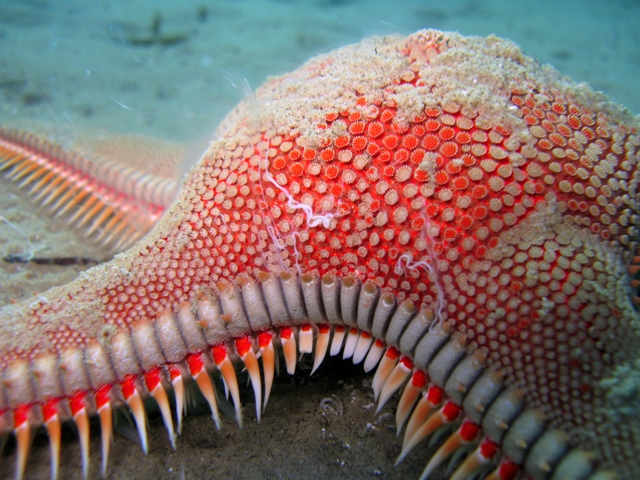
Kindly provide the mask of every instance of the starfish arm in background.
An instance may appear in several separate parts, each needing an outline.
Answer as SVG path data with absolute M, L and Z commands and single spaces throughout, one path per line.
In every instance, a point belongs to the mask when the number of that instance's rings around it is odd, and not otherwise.
M 7 181 L 17 184 L 39 206 L 47 209 L 56 217 L 65 218 L 71 227 L 80 231 L 89 239 L 116 252 L 129 247 L 150 230 L 175 198 L 179 182 L 179 165 L 185 153 L 180 145 L 139 136 L 94 132 L 84 134 L 72 142 L 59 133 L 52 132 L 52 126 L 28 124 L 29 131 L 5 126 L 0 128 L 0 171 Z

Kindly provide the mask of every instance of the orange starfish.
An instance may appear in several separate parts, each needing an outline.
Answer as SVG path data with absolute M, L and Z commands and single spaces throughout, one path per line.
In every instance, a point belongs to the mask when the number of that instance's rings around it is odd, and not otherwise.
M 185 153 L 182 146 L 138 136 L 107 134 L 103 132 L 86 132 L 80 140 L 68 141 L 51 126 L 29 124 L 28 129 L 47 132 L 40 134 L 18 128 L 0 127 L 0 170 L 8 179 L 27 191 L 40 206 L 48 208 L 56 217 L 68 217 L 68 222 L 74 229 L 83 230 L 86 237 L 117 252 L 130 246 L 150 230 L 175 197 L 178 185 L 178 166 Z
M 629 478 L 640 468 L 637 388 L 640 368 L 637 350 L 640 325 L 636 308 L 638 193 L 638 123 L 630 114 L 584 86 L 578 86 L 523 55 L 513 44 L 494 38 L 471 38 L 429 30 L 407 37 L 376 38 L 317 57 L 293 73 L 269 81 L 227 118 L 205 155 L 191 173 L 178 200 L 144 240 L 113 261 L 93 269 L 76 282 L 45 292 L 46 301 L 29 301 L 0 310 L 0 370 L 4 379 L 0 399 L 0 431 L 16 433 L 18 448 L 17 477 L 25 471 L 31 428 L 44 424 L 51 439 L 53 475 L 57 473 L 61 422 L 72 418 L 78 426 L 86 476 L 88 467 L 89 415 L 101 416 L 104 472 L 112 436 L 111 410 L 126 403 L 133 414 L 146 452 L 146 414 L 142 399 L 151 395 L 158 403 L 172 444 L 176 434 L 166 390 L 175 390 L 178 431 L 183 411 L 185 382 L 193 378 L 209 403 L 216 426 L 221 422 L 210 372 L 219 371 L 234 401 L 238 423 L 242 422 L 234 362 L 243 362 L 253 385 L 258 420 L 267 402 L 274 374 L 276 347 L 282 347 L 288 372 L 295 370 L 297 353 L 314 353 L 314 371 L 327 355 L 340 353 L 374 372 L 373 389 L 379 408 L 402 387 L 396 417 L 398 429 L 406 428 L 400 460 L 423 439 L 442 428 L 451 434 L 426 464 L 422 479 L 458 449 L 468 452 L 451 477 L 457 480 L 487 474 L 491 479 L 534 478 L 582 479 Z

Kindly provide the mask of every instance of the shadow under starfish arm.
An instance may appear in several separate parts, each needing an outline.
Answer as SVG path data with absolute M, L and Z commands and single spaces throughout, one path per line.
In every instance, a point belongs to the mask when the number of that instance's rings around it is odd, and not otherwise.
M 258 420 L 271 390 L 278 350 L 282 350 L 286 371 L 294 374 L 300 354 L 314 355 L 314 370 L 327 356 L 339 354 L 373 372 L 372 390 L 379 409 L 401 390 L 396 416 L 398 432 L 403 434 L 400 462 L 424 439 L 444 432 L 448 435 L 436 452 L 423 459 L 425 479 L 450 457 L 455 458 L 451 480 L 477 477 L 594 480 L 632 477 L 639 469 L 640 407 L 634 397 L 640 377 L 639 328 L 634 281 L 638 260 L 638 120 L 586 86 L 575 84 L 529 58 L 510 42 L 427 30 L 405 37 L 374 38 L 316 57 L 292 73 L 270 80 L 232 113 L 188 179 L 177 200 L 145 239 L 107 264 L 97 266 L 76 281 L 47 292 L 48 304 L 30 301 L 0 309 L 1 432 L 16 434 L 16 477 L 25 473 L 32 427 L 44 425 L 51 439 L 53 473 L 57 473 L 61 422 L 71 419 L 78 425 L 84 475 L 89 471 L 89 417 L 98 414 L 101 423 L 104 473 L 111 443 L 113 409 L 125 405 L 132 413 L 144 452 L 147 446 L 145 397 L 155 398 L 173 445 L 176 428 L 166 391 L 174 390 L 177 431 L 181 429 L 186 383 L 195 382 L 205 398 L 217 427 L 222 419 L 211 373 L 223 379 L 242 425 L 238 379 L 233 364 L 244 364 L 253 389 Z

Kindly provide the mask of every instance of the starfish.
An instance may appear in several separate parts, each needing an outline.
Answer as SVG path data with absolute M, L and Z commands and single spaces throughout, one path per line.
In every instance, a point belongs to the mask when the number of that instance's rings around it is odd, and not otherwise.
M 85 237 L 102 246 L 108 246 L 110 251 L 120 251 L 131 245 L 149 231 L 174 199 L 178 185 L 178 166 L 184 155 L 184 148 L 180 145 L 139 136 L 90 131 L 72 140 L 53 126 L 30 122 L 19 127 L 0 127 L 0 172 L 5 172 L 5 177 L 26 191 L 39 207 L 46 207 L 57 218 L 66 216 L 69 225 L 83 233 Z
M 433 432 L 448 430 L 446 441 L 425 462 L 422 478 L 428 478 L 444 460 L 463 451 L 450 477 L 598 479 L 631 478 L 640 467 L 637 386 L 640 379 L 638 297 L 638 150 L 640 143 L 637 118 L 584 85 L 577 85 L 526 56 L 511 42 L 426 30 L 404 37 L 371 38 L 314 58 L 294 72 L 268 81 L 225 119 L 206 153 L 188 176 L 177 200 L 144 239 L 110 262 L 91 269 L 75 282 L 46 292 L 46 301 L 30 300 L 0 310 L 1 432 L 14 432 L 17 444 L 17 477 L 24 475 L 32 428 L 44 425 L 50 437 L 53 476 L 58 475 L 61 421 L 72 420 L 78 427 L 85 477 L 88 473 L 90 415 L 100 416 L 104 474 L 111 443 L 113 409 L 127 406 L 136 422 L 143 450 L 147 451 L 145 397 L 155 398 L 173 446 L 176 430 L 167 391 L 175 392 L 177 431 L 181 430 L 186 384 L 194 380 L 207 401 L 217 427 L 221 422 L 211 371 L 222 378 L 234 404 L 239 425 L 243 422 L 235 362 L 245 366 L 254 392 L 257 420 L 266 406 L 274 376 L 277 349 L 282 349 L 287 372 L 294 373 L 298 354 L 313 354 L 313 371 L 330 355 L 340 354 L 374 373 L 372 386 L 379 410 L 399 391 L 396 421 L 404 440 L 398 462 Z

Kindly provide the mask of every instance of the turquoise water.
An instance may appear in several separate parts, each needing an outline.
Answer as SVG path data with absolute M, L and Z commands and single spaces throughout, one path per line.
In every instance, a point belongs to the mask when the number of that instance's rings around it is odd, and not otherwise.
M 17 118 L 34 118 L 71 127 L 80 124 L 151 135 L 172 140 L 208 139 L 224 114 L 268 76 L 294 69 L 310 57 L 370 35 L 410 32 L 429 27 L 477 35 L 495 34 L 513 40 L 530 55 L 579 81 L 587 81 L 636 113 L 640 112 L 640 92 L 635 83 L 640 76 L 640 3 L 636 1 L 521 1 L 495 0 L 485 3 L 467 0 L 386 2 L 359 0 L 295 0 L 195 1 L 143 0 L 85 2 L 77 0 L 15 2 L 2 0 L 0 4 L 0 124 Z

